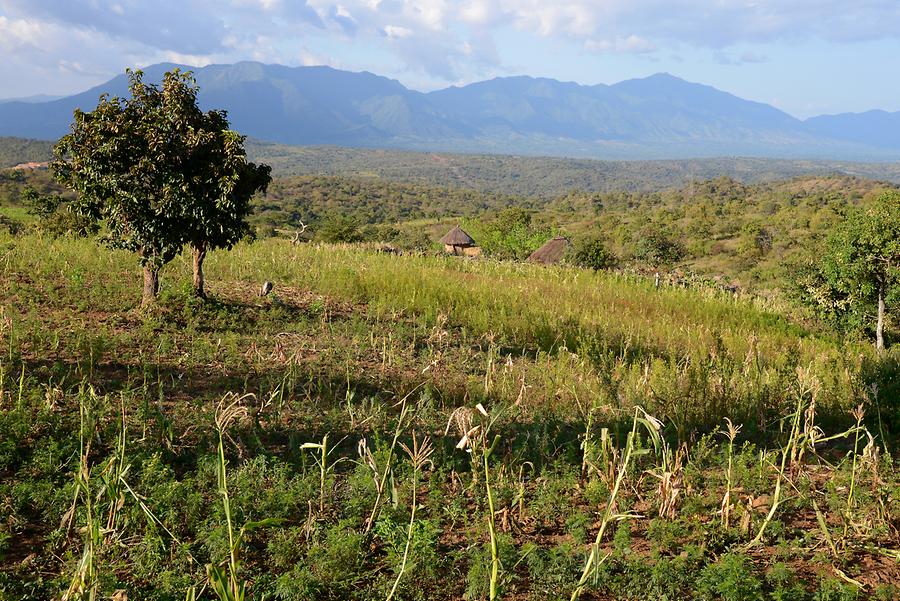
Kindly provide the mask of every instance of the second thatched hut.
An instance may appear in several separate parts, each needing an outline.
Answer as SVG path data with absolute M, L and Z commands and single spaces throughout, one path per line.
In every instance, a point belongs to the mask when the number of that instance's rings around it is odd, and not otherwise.
M 568 239 L 561 236 L 557 236 L 547 242 L 531 254 L 527 259 L 528 262 L 544 264 L 557 264 L 561 262 L 565 255 L 570 243 Z
M 456 255 L 469 256 L 477 256 L 481 254 L 481 250 L 477 245 L 473 238 L 457 225 L 448 232 L 440 241 L 444 246 L 445 252 Z

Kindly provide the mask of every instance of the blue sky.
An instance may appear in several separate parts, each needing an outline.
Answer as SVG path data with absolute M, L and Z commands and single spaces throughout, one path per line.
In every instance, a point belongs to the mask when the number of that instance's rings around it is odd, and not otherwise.
M 900 0 L 569 0 L 263 0 L 0 0 L 0 97 L 74 93 L 100 83 L 130 67 L 170 61 L 196 65 L 251 60 L 292 65 L 325 64 L 348 70 L 366 70 L 394 78 L 414 89 L 427 90 L 499 76 L 526 74 L 590 84 L 607 83 L 663 72 L 716 87 L 749 99 L 770 103 L 798 117 L 870 109 L 900 110 Z

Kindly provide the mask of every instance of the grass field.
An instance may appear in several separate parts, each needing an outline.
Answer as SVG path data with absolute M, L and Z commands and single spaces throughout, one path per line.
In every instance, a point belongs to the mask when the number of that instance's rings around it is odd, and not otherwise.
M 140 313 L 140 273 L 133 255 L 104 249 L 92 241 L 27 235 L 0 240 L 0 599 L 96 598 L 163 599 L 895 599 L 900 589 L 900 480 L 894 455 L 900 429 L 900 372 L 896 350 L 879 359 L 871 348 L 791 320 L 775 305 L 713 290 L 661 287 L 633 276 L 427 256 L 393 256 L 355 247 L 299 245 L 271 239 L 211 254 L 206 265 L 211 298 L 204 303 L 189 296 L 190 261 L 179 257 L 164 270 L 159 308 Z M 269 297 L 256 294 L 264 279 L 276 283 Z

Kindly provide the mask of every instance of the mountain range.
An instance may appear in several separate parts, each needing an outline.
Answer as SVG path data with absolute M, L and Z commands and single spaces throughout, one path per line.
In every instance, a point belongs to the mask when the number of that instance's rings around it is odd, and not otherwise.
M 395 80 L 365 72 L 350 72 L 327 67 L 291 67 L 246 62 L 197 68 L 171 64 L 157 64 L 144 69 L 146 81 L 159 82 L 164 72 L 177 66 L 192 70 L 199 86 L 201 107 L 226 109 L 234 128 L 256 139 L 287 144 L 395 148 L 417 150 L 630 159 L 741 156 L 857 160 L 900 160 L 900 112 L 871 111 L 866 113 L 819 116 L 802 121 L 767 104 L 749 101 L 716 89 L 663 74 L 613 84 L 583 85 L 543 78 L 506 77 L 424 93 L 409 89 Z M 0 135 L 54 140 L 68 130 L 74 108 L 93 109 L 100 95 L 127 96 L 127 78 L 123 75 L 82 93 L 54 100 L 0 101 Z

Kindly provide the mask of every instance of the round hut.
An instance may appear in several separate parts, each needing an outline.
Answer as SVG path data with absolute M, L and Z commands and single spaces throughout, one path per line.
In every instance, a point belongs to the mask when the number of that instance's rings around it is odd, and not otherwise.
M 544 264 L 558 264 L 564 257 L 570 243 L 568 239 L 561 236 L 557 236 L 547 242 L 531 254 L 527 259 L 528 262 Z
M 474 239 L 457 225 L 448 232 L 440 241 L 444 246 L 445 252 L 456 255 L 472 256 L 476 256 L 480 254 L 480 249 L 475 242 Z

